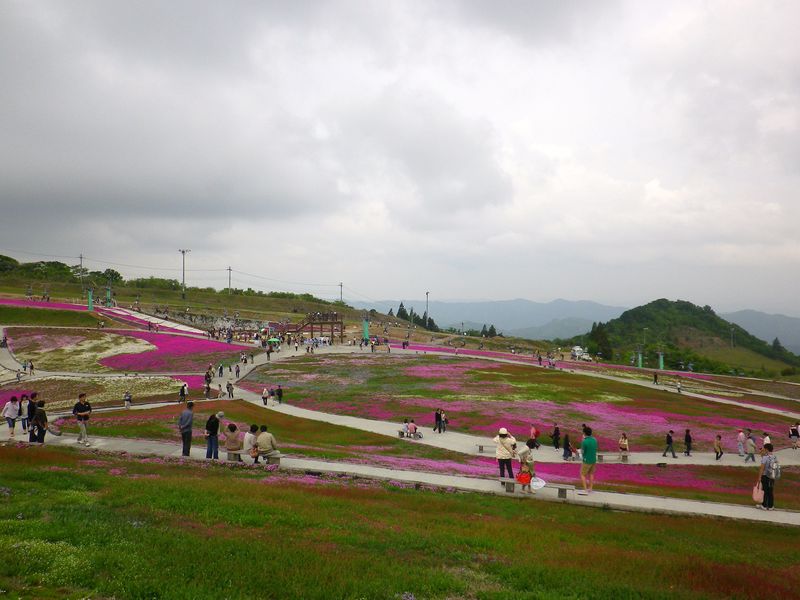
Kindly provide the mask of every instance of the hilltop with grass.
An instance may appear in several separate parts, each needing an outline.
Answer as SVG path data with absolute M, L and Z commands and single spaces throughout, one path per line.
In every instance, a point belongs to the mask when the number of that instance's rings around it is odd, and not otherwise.
M 716 373 L 729 373 L 733 371 L 744 374 L 772 377 L 795 375 L 800 367 L 800 358 L 782 346 L 777 338 L 770 344 L 756 337 L 740 326 L 730 322 L 717 315 L 710 306 L 699 306 L 687 301 L 660 299 L 624 312 L 621 316 L 606 323 L 596 323 L 586 335 L 561 341 L 564 345 L 585 343 L 591 353 L 600 353 L 603 360 L 619 363 L 629 363 L 638 351 L 643 350 L 647 367 L 658 365 L 658 352 L 664 352 L 665 367 Z

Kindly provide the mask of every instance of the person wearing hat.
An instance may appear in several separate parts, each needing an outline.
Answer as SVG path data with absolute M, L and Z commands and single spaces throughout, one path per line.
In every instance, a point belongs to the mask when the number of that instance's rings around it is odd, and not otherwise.
M 224 417 L 224 413 L 220 410 L 216 415 L 212 414 L 207 421 L 205 427 L 205 435 L 207 442 L 207 446 L 206 459 L 218 459 L 218 453 L 219 439 L 218 439 L 220 424 L 220 420 Z
M 504 472 L 507 471 L 509 478 L 514 479 L 514 474 L 512 468 L 512 459 L 515 453 L 516 441 L 514 437 L 508 433 L 507 429 L 503 427 L 499 429 L 498 435 L 493 440 L 496 445 L 496 456 L 500 469 L 500 477 L 504 478 Z

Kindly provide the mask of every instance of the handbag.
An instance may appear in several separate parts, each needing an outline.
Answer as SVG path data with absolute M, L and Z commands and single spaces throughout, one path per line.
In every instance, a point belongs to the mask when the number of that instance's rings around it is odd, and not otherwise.
M 764 492 L 761 486 L 760 482 L 753 487 L 752 495 L 753 501 L 759 504 L 763 502 L 764 496 Z
M 257 446 L 253 446 L 249 451 L 249 456 L 253 458 L 257 458 L 259 455 L 259 451 Z

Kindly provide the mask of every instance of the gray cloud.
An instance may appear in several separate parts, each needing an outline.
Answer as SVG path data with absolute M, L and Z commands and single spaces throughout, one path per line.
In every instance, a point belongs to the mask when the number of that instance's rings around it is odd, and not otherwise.
M 92 249 L 97 257 L 133 264 L 174 264 L 177 245 L 193 247 L 192 263 L 215 268 L 233 263 L 239 270 L 294 281 L 348 280 L 354 289 L 380 288 L 380 296 L 406 296 L 413 285 L 437 285 L 437 297 L 487 297 L 478 280 L 499 297 L 583 297 L 627 306 L 651 296 L 685 296 L 707 303 L 735 301 L 790 311 L 799 285 L 779 272 L 796 266 L 800 251 L 796 241 L 800 111 L 800 45 L 793 26 L 800 14 L 797 3 L 513 2 L 498 5 L 468 0 L 457 2 L 241 2 L 7 2 L 0 4 L 0 231 L 7 246 L 66 255 Z M 282 243 L 262 243 L 278 231 Z

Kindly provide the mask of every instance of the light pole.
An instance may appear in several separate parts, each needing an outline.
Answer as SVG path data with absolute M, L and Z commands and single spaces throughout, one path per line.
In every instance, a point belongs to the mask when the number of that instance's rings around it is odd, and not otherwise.
M 179 249 L 179 251 L 182 255 L 182 298 L 184 301 L 186 297 L 185 294 L 185 257 L 186 253 L 190 252 L 190 249 Z
M 425 325 L 427 329 L 427 325 L 429 317 L 429 305 L 428 301 L 429 297 L 429 291 L 425 291 L 426 296 L 426 300 L 425 321 Z

